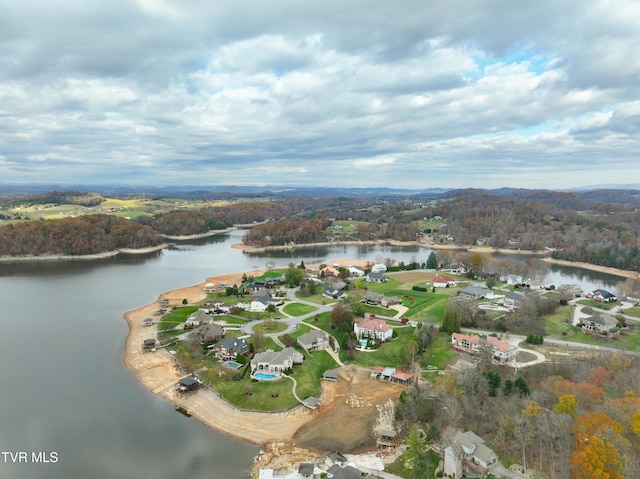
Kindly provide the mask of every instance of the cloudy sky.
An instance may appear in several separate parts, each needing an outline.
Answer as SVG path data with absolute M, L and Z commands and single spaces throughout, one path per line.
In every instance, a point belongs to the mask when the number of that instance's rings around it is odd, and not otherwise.
M 326 0 L 318 3 L 301 0 L 108 0 L 0 0 L 0 182 L 136 185 L 265 185 L 426 188 L 431 187 L 497 187 L 560 188 L 589 185 L 638 183 L 640 169 L 640 3 L 633 0 L 592 1 L 436 0 Z

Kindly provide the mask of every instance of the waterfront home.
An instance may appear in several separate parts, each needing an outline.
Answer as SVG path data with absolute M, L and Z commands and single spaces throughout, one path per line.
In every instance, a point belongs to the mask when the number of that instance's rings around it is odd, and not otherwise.
M 614 301 L 617 299 L 615 295 L 607 290 L 598 289 L 586 294 L 587 297 L 596 301 L 603 302 L 609 302 Z
M 444 450 L 444 474 L 448 477 L 452 477 L 458 479 L 467 475 L 486 475 L 489 471 L 489 467 L 497 461 L 497 455 L 489 448 L 485 445 L 485 441 L 471 431 L 464 432 L 458 431 L 454 437 L 453 443 Z
M 381 283 L 386 282 L 386 278 L 382 272 L 371 272 L 367 274 L 366 278 L 366 282 L 373 283 Z
M 365 275 L 365 272 L 362 270 L 358 268 L 351 266 L 350 266 L 346 269 L 348 269 L 350 276 L 355 277 L 361 277 Z
M 522 284 L 523 280 L 522 276 L 514 274 L 506 274 L 508 275 L 504 275 L 500 276 L 499 280 L 506 283 L 509 285 Z
M 268 350 L 264 352 L 258 353 L 251 359 L 251 376 L 260 379 L 260 377 L 255 375 L 259 373 L 265 373 L 274 376 L 268 379 L 278 378 L 287 370 L 298 364 L 302 364 L 305 358 L 291 346 L 279 351 Z
M 199 309 L 189 316 L 185 322 L 185 326 L 199 326 L 203 324 L 207 323 L 211 321 L 211 317 L 206 313 L 203 310 Z
M 385 321 L 375 318 L 368 319 L 364 319 L 354 324 L 354 330 L 356 335 L 359 340 L 364 339 L 376 339 L 382 342 L 388 341 L 392 338 L 393 330 Z
M 214 292 L 216 289 L 216 287 L 214 283 L 208 282 L 208 284 L 207 282 L 203 288 L 203 291 L 206 293 Z
M 206 313 L 219 315 L 224 314 L 229 314 L 230 312 L 231 306 L 226 304 L 223 301 L 217 300 L 206 302 L 200 309 Z
M 153 324 L 153 319 L 149 317 L 147 318 L 145 318 L 142 322 L 142 326 L 146 327 L 154 325 Z
M 266 284 L 264 281 L 257 281 L 249 283 L 245 286 L 244 286 L 243 290 L 244 294 L 247 294 L 252 295 L 257 293 L 263 289 L 265 288 Z
M 142 349 L 145 351 L 155 351 L 155 350 L 157 346 L 157 340 L 155 339 L 144 339 L 142 345 Z
M 387 269 L 386 265 L 381 263 L 376 263 L 378 264 L 374 264 L 371 268 L 371 272 L 374 273 L 383 273 L 387 271 Z
M 206 343 L 219 340 L 224 337 L 225 333 L 224 329 L 221 325 L 214 323 L 208 323 L 200 326 L 192 333 L 191 337 L 195 339 L 201 343 Z
M 311 352 L 328 348 L 330 346 L 330 342 L 329 335 L 324 331 L 315 329 L 303 334 L 297 339 L 298 345 L 299 345 L 308 352 Z
M 249 353 L 249 347 L 245 339 L 235 337 L 237 338 L 225 338 L 207 348 L 214 352 L 214 355 L 222 361 L 233 360 L 239 355 L 245 355 Z

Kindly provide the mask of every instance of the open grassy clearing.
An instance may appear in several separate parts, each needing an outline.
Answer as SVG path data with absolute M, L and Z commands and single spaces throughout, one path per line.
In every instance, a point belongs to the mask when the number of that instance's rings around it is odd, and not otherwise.
M 293 317 L 301 316 L 306 314 L 311 313 L 317 310 L 317 308 L 305 304 L 297 303 L 291 303 L 284 306 L 282 310 L 286 314 Z

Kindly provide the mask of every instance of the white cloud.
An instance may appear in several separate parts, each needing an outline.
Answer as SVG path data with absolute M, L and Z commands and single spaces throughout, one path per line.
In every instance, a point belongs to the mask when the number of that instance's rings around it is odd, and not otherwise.
M 591 176 L 614 158 L 629 170 L 639 169 L 640 77 L 638 4 L 630 1 L 590 3 L 544 1 L 526 4 L 491 0 L 476 5 L 456 0 L 445 4 L 417 1 L 304 4 L 290 0 L 268 3 L 247 0 L 228 2 L 194 0 L 178 7 L 165 0 L 144 0 L 70 4 L 65 0 L 52 3 L 29 0 L 12 4 L 0 20 L 0 144 L 4 156 L 2 182 L 49 181 L 51 169 L 72 181 L 151 183 L 204 183 L 317 184 L 325 171 L 340 171 L 331 184 L 353 187 L 385 182 L 390 186 L 534 186 L 546 174 L 556 181 L 593 183 Z M 578 166 L 581 172 L 568 177 L 557 173 Z

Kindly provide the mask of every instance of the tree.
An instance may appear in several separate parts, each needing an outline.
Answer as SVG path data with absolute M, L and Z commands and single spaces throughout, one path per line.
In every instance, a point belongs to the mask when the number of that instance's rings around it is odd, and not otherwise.
M 529 386 L 528 385 L 522 376 L 518 376 L 514 383 L 514 387 L 519 391 L 520 396 L 524 397 L 529 396 L 530 392 Z
M 304 279 L 304 272 L 302 269 L 294 267 L 289 267 L 285 273 L 285 280 L 288 286 L 293 287 L 300 285 Z
M 570 458 L 570 466 L 573 472 L 572 478 L 577 479 L 592 479 L 596 478 L 617 479 L 624 479 L 621 461 L 620 454 L 616 448 L 609 442 L 594 434 L 584 438 L 577 442 L 575 449 Z
M 573 394 L 563 394 L 558 400 L 558 402 L 553 411 L 559 414 L 567 414 L 572 417 L 575 417 L 576 415 L 578 405 L 578 401 L 577 397 Z
M 425 440 L 421 437 L 419 429 L 417 425 L 414 425 L 410 431 L 407 440 L 407 448 L 405 453 L 409 467 L 412 469 L 412 479 L 421 479 L 426 477 L 427 467 L 427 456 Z
M 344 307 L 342 304 L 338 303 L 334 305 L 330 314 L 333 326 L 337 328 L 338 327 L 342 324 L 343 319 L 344 315 Z
M 426 268 L 429 269 L 437 269 L 438 267 L 438 261 L 436 256 L 434 252 L 431 252 L 427 259 Z

